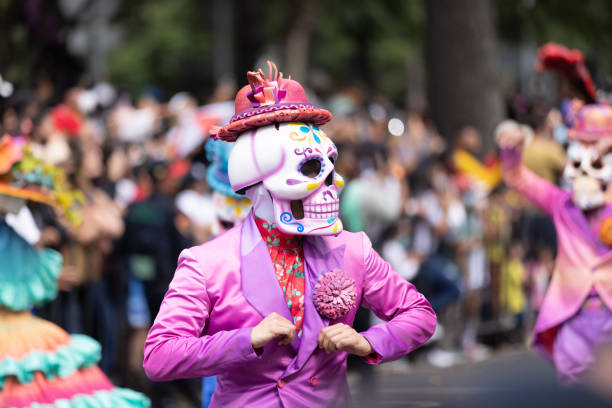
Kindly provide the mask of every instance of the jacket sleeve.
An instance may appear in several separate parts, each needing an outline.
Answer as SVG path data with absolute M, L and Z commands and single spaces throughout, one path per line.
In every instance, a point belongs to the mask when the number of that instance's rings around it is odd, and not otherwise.
M 176 272 L 162 303 L 158 314 L 145 342 L 143 367 L 150 380 L 160 381 L 216 375 L 236 365 L 259 358 L 251 346 L 250 327 L 226 331 L 221 331 L 211 335 L 204 334 L 211 307 L 206 288 L 206 278 L 200 269 L 200 265 L 187 248 L 180 255 Z
M 361 333 L 369 342 L 375 353 L 364 358 L 368 363 L 377 364 L 398 359 L 422 345 L 431 337 L 435 329 L 437 318 L 429 303 L 422 294 L 418 292 L 414 286 L 394 271 L 388 263 L 384 261 L 372 247 L 371 243 L 365 234 L 361 232 L 363 240 L 363 248 L 365 272 L 364 276 L 362 305 L 370 309 L 385 322 L 376 325 Z
M 510 186 L 514 188 L 541 210 L 551 216 L 555 207 L 565 193 L 561 188 L 538 176 L 522 164 L 522 149 L 517 149 L 505 148 L 501 152 L 503 175 L 504 181 Z

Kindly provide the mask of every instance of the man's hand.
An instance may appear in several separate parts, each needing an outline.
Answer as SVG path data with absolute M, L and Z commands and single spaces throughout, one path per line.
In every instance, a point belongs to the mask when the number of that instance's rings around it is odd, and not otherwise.
M 502 149 L 506 148 L 510 148 L 514 149 L 522 147 L 524 143 L 524 134 L 521 128 L 519 127 L 516 128 L 510 127 L 508 129 L 504 130 L 499 134 L 497 138 L 497 142 L 498 146 Z
M 295 337 L 296 334 L 295 325 L 285 318 L 274 312 L 273 312 L 262 320 L 262 321 L 251 330 L 251 342 L 254 349 L 259 349 L 275 338 L 279 338 L 278 345 L 283 345 L 291 343 Z
M 342 323 L 339 323 L 334 325 L 323 328 L 318 337 L 318 344 L 320 348 L 325 349 L 328 353 L 332 352 L 343 351 L 360 356 L 366 356 L 372 353 L 373 349 L 367 339 L 352 328 L 352 327 Z

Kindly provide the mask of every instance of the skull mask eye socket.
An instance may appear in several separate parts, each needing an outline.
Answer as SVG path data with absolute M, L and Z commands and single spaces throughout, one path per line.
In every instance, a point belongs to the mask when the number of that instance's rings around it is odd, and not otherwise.
M 307 177 L 314 178 L 318 176 L 321 172 L 322 164 L 320 160 L 315 158 L 313 158 L 306 161 L 302 164 L 300 168 L 300 172 Z
M 603 165 L 601 158 L 598 158 L 592 162 L 591 165 L 594 169 L 598 170 L 602 169 Z
M 220 219 L 220 223 L 222 227 L 226 230 L 233 228 L 234 224 L 235 223 L 231 221 L 221 220 Z

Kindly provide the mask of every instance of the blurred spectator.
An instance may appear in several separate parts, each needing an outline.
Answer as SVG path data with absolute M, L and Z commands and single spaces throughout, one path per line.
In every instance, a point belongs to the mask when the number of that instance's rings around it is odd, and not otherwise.
M 121 255 L 125 256 L 127 269 L 132 277 L 144 283 L 148 309 L 152 317 L 156 314 L 173 274 L 174 266 L 181 250 L 190 246 L 192 242 L 189 238 L 182 235 L 176 224 L 177 212 L 174 205 L 173 197 L 176 192 L 178 181 L 172 177 L 169 166 L 162 162 L 152 162 L 140 170 L 141 174 L 150 180 L 151 190 L 149 195 L 145 199 L 133 203 L 127 210 L 125 218 L 126 228 L 123 236 L 117 245 Z
M 523 259 L 523 248 L 521 242 L 516 240 L 510 243 L 508 259 L 504 263 L 501 272 L 501 303 L 504 311 L 513 317 L 515 322 L 511 335 L 512 340 L 520 343 L 524 337 L 523 331 L 526 306 L 525 288 L 527 279 Z
M 490 278 L 490 316 L 494 318 L 498 317 L 501 310 L 500 304 L 502 271 L 502 266 L 507 255 L 511 233 L 511 210 L 505 201 L 505 190 L 497 189 L 489 196 L 488 203 L 483 212 L 484 230 L 484 241 L 488 262 L 488 266 Z
M 565 164 L 565 151 L 553 138 L 553 131 L 562 121 L 561 115 L 559 111 L 555 109 L 551 109 L 544 118 L 537 120 L 535 126 L 535 132 L 531 132 L 528 126 L 524 128 L 529 134 L 527 141 L 523 149 L 523 163 L 537 175 L 553 183 L 557 183 L 563 171 Z
M 457 249 L 457 259 L 462 272 L 465 294 L 465 328 L 462 340 L 462 346 L 470 359 L 480 360 L 488 355 L 483 347 L 477 340 L 477 332 L 482 309 L 483 292 L 489 282 L 489 273 L 484 244 L 484 227 L 482 217 L 483 201 L 478 201 L 476 193 L 467 190 L 463 195 L 466 212 L 464 221 L 453 232 Z
M 455 138 L 455 148 L 452 156 L 453 164 L 458 176 L 463 178 L 465 183 L 469 184 L 471 191 L 481 197 L 487 194 L 501 182 L 501 170 L 499 166 L 499 162 L 490 156 L 484 164 L 479 161 L 477 156 L 481 154 L 482 146 L 482 137 L 478 131 L 472 126 L 466 126 L 459 130 Z
M 447 238 L 449 231 L 461 224 L 464 211 L 462 204 L 451 196 L 450 180 L 444 174 L 438 164 L 420 167 L 410 178 L 410 189 L 412 197 L 407 203 L 406 211 L 412 218 L 412 250 L 421 262 L 419 272 L 415 282 L 419 289 L 423 290 L 435 311 L 439 313 L 446 307 L 458 299 L 459 295 L 461 278 L 457 266 L 453 261 L 453 253 L 449 251 Z
M 417 274 L 422 262 L 422 257 L 411 250 L 412 236 L 412 232 L 410 220 L 406 218 L 402 218 L 389 228 L 383 236 L 384 240 L 382 248 L 382 255 L 400 275 L 411 282 Z
M 88 202 L 82 207 L 83 222 L 77 227 L 66 225 L 59 226 L 51 217 L 43 221 L 42 238 L 45 245 L 59 248 L 64 258 L 63 272 L 58 281 L 61 292 L 57 299 L 49 305 L 47 311 L 51 317 L 71 332 L 88 334 L 100 340 L 106 352 L 99 366 L 107 372 L 111 371 L 114 359 L 117 355 L 117 334 L 115 320 L 115 306 L 110 302 L 109 292 L 116 288 L 106 286 L 105 275 L 108 258 L 113 246 L 113 242 L 121 236 L 124 226 L 120 210 L 106 193 L 95 186 L 94 182 L 103 172 L 101 152 L 99 146 L 92 142 L 83 143 L 78 140 L 71 140 L 69 160 L 65 165 L 75 184 L 83 193 Z
M 358 176 L 347 184 L 343 192 L 343 198 L 340 205 L 340 210 L 346 229 L 350 231 L 366 231 L 375 243 L 385 227 L 395 220 L 400 213 L 402 203 L 403 193 L 401 182 L 391 173 L 386 161 L 387 155 L 386 150 L 383 146 L 369 145 L 364 146 L 362 154 L 357 159 L 363 168 Z
M 145 180 L 150 190 L 145 198 L 130 205 L 127 210 L 125 218 L 126 226 L 124 236 L 117 243 L 116 256 L 121 257 L 128 280 L 127 318 L 132 331 L 129 343 L 129 368 L 131 375 L 137 377 L 154 401 L 169 406 L 175 395 L 177 386 L 193 401 L 197 400 L 197 386 L 187 382 L 153 385 L 143 376 L 142 363 L 144 342 L 153 317 L 157 314 L 165 293 L 172 278 L 178 256 L 183 249 L 190 247 L 193 243 L 189 237 L 185 237 L 179 230 L 178 215 L 173 198 L 176 193 L 181 173 L 175 175 L 172 167 L 163 162 L 154 161 L 148 163 L 139 170 L 141 180 Z
M 523 130 L 529 137 L 523 149 L 523 163 L 537 175 L 554 184 L 562 182 L 561 178 L 565 164 L 565 151 L 553 138 L 553 130 L 560 125 L 562 121 L 560 112 L 554 108 L 547 113 L 543 113 L 534 120 L 536 128 L 535 133 L 530 132 L 528 127 L 523 126 Z M 529 250 L 526 256 L 533 261 L 543 257 L 550 256 L 541 252 L 549 252 L 553 259 L 556 255 L 556 231 L 552 219 L 530 204 L 524 215 L 522 226 Z

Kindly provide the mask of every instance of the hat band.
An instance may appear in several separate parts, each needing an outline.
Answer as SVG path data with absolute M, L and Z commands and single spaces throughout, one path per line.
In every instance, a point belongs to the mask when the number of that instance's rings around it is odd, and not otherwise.
M 230 123 L 250 117 L 265 113 L 288 109 L 313 108 L 313 105 L 309 103 L 278 103 L 280 104 L 269 105 L 264 107 L 256 108 L 252 108 L 236 114 L 230 119 Z
M 612 137 L 612 129 L 577 129 L 573 128 L 568 131 L 568 135 L 570 139 L 579 140 L 590 141 L 594 141 L 606 137 Z

